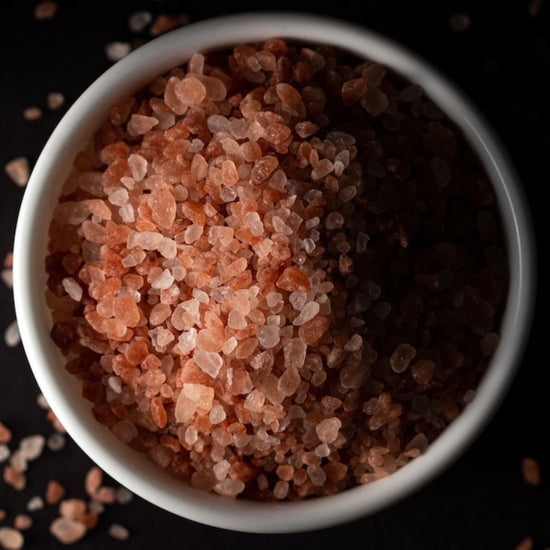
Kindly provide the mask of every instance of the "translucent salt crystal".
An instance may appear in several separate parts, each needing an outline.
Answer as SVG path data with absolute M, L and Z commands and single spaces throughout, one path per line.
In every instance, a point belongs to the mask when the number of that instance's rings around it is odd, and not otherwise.
M 242 314 L 237 311 L 230 311 L 228 317 L 228 321 L 227 323 L 229 327 L 233 329 L 240 330 L 245 329 L 248 324 L 245 318 Z
M 218 114 L 214 114 L 209 116 L 207 120 L 207 124 L 209 131 L 213 134 L 220 132 L 225 132 L 230 133 L 230 127 L 229 120 L 225 117 Z
M 201 303 L 206 304 L 210 303 L 209 302 L 209 297 L 207 293 L 199 289 L 195 288 L 194 288 L 192 292 L 192 296 Z
M 283 297 L 281 293 L 272 291 L 267 294 L 266 299 L 268 307 L 272 308 L 276 307 L 280 304 L 283 303 Z
M 304 365 L 307 348 L 307 344 L 300 338 L 290 338 L 283 341 L 284 359 L 285 367 L 294 367 L 299 369 Z
M 184 240 L 185 244 L 191 244 L 197 241 L 201 236 L 203 232 L 203 226 L 195 224 L 190 224 L 185 231 Z
M 70 297 L 75 301 L 80 302 L 82 298 L 83 294 L 82 287 L 78 284 L 74 278 L 70 277 L 65 277 L 67 278 L 62 279 L 62 285 L 65 290 Z
M 316 246 L 315 242 L 310 238 L 307 238 L 302 241 L 302 245 L 306 253 L 310 254 L 315 250 Z
M 289 396 L 294 394 L 298 388 L 301 382 L 301 377 L 296 367 L 292 366 L 287 367 L 281 376 L 278 381 L 277 388 L 284 396 Z
M 31 517 L 25 514 L 17 514 L 15 517 L 13 522 L 14 528 L 20 531 L 23 531 L 31 528 L 33 524 L 33 521 Z M 1 546 L 4 548 L 6 546 Z
M 164 269 L 160 275 L 151 283 L 151 287 L 155 289 L 166 289 L 170 287 L 174 282 L 174 278 L 171 273 L 168 269 Z
M 481 354 L 485 357 L 491 357 L 497 349 L 500 339 L 499 333 L 491 332 L 483 336 L 480 342 L 480 348 Z
M 125 420 L 118 421 L 112 428 L 113 433 L 122 441 L 128 443 L 138 436 L 138 432 L 136 426 L 129 420 Z
M 44 503 L 43 499 L 39 496 L 33 496 L 28 502 L 26 507 L 28 511 L 36 511 L 41 509 L 44 508 Z
M 124 203 L 119 209 L 119 214 L 123 222 L 127 224 L 135 222 L 135 214 L 133 206 L 129 203 Z
M 25 157 L 20 156 L 15 158 L 7 163 L 4 168 L 6 173 L 15 184 L 21 187 L 25 186 L 27 183 L 29 178 L 30 170 L 28 159 Z
M 325 220 L 325 228 L 328 230 L 332 230 L 337 229 L 342 227 L 344 223 L 344 216 L 339 212 L 333 211 L 328 214 Z
M 42 110 L 38 107 L 32 106 L 24 109 L 23 114 L 23 118 L 30 121 L 40 119 L 42 116 Z
M 51 92 L 47 94 L 46 101 L 47 106 L 51 110 L 56 110 L 63 106 L 65 102 L 65 98 L 63 94 L 59 92 Z
M 117 540 L 126 540 L 129 538 L 130 534 L 128 529 L 120 524 L 116 523 L 112 523 L 108 529 L 109 536 Z
M 34 460 L 39 457 L 42 452 L 45 442 L 44 436 L 38 434 L 36 435 L 28 436 L 22 439 L 20 442 L 19 448 L 23 454 L 27 461 Z
M 115 495 L 115 499 L 118 504 L 126 504 L 132 501 L 133 499 L 133 493 L 126 488 L 124 487 L 117 487 Z
M 4 335 L 4 341 L 7 347 L 15 347 L 20 343 L 21 339 L 18 327 L 17 321 L 14 321 L 8 325 L 5 330 Z
M 329 444 L 334 442 L 338 436 L 340 428 L 342 427 L 342 423 L 340 419 L 336 417 L 331 417 L 333 418 L 328 418 L 321 421 L 315 426 L 315 430 L 321 442 L 324 443 Z
M 278 326 L 272 325 L 264 325 L 258 329 L 256 336 L 259 344 L 265 349 L 269 349 L 273 348 L 279 344 L 280 340 L 280 330 Z
M 200 369 L 214 379 L 217 376 L 220 370 L 223 363 L 222 359 L 218 353 L 205 351 L 201 350 L 196 350 L 193 357 L 195 362 Z
M 258 390 L 254 389 L 247 396 L 244 403 L 244 407 L 249 411 L 257 413 L 262 412 L 265 401 L 265 395 Z
M 177 346 L 181 353 L 185 355 L 189 354 L 195 349 L 196 343 L 197 331 L 194 327 L 189 330 L 181 333 L 178 338 L 178 342 Z
M 131 14 L 128 18 L 128 26 L 131 31 L 135 33 L 140 33 L 152 22 L 153 18 L 152 14 L 149 11 L 141 10 Z
M 185 278 L 187 274 L 187 270 L 182 266 L 181 265 L 177 265 L 172 268 L 172 273 L 176 281 L 181 281 Z
M 138 154 L 130 154 L 128 158 L 128 166 L 130 169 L 132 174 L 132 178 L 137 182 L 139 182 L 146 176 L 147 172 L 147 168 L 148 164 L 145 158 Z
M 58 517 L 50 525 L 50 533 L 60 542 L 64 544 L 72 544 L 78 541 L 86 534 L 87 530 L 86 526 L 81 522 L 65 517 Z
M 4 462 L 5 461 L 11 456 L 11 452 L 8 446 L 4 443 L 3 443 L 1 444 L 0 445 L 0 463 Z
M 228 461 L 224 459 L 216 463 L 213 467 L 213 471 L 216 479 L 220 481 L 224 480 L 229 472 L 231 465 Z
M 390 357 L 390 365 L 393 371 L 399 374 L 404 372 L 407 368 L 410 362 L 416 355 L 416 349 L 410 345 L 405 343 L 398 346 L 394 351 Z
M 214 487 L 214 490 L 220 494 L 227 497 L 234 497 L 240 493 L 244 490 L 245 486 L 244 482 L 238 480 L 234 480 L 228 477 Z
M 130 119 L 127 125 L 127 130 L 130 135 L 134 137 L 140 135 L 144 134 L 155 127 L 159 121 L 157 118 L 138 114 L 132 114 Z
M 222 348 L 222 352 L 226 355 L 230 355 L 235 348 L 237 347 L 238 343 L 237 339 L 234 337 L 230 337 L 225 341 L 223 346 Z
M 131 45 L 127 42 L 122 42 L 117 41 L 109 43 L 105 46 L 105 53 L 107 57 L 110 61 L 117 61 L 121 59 L 127 55 L 131 50 Z
M 123 187 L 117 187 L 109 194 L 108 201 L 112 204 L 116 206 L 121 206 L 127 203 L 129 199 L 129 195 L 127 190 Z
M 0 276 L 5 285 L 9 288 L 13 288 L 13 270 L 10 268 L 6 268 L 8 269 L 4 269 L 0 272 Z
M 344 346 L 344 351 L 352 352 L 359 351 L 363 345 L 363 341 L 362 337 L 358 334 L 354 334 L 348 341 Z
M 193 74 L 203 74 L 204 71 L 205 59 L 204 55 L 200 53 L 194 53 L 191 57 L 188 63 L 188 73 Z
M 48 449 L 54 452 L 58 452 L 65 447 L 66 441 L 65 437 L 62 433 L 54 432 L 47 438 L 46 443 Z
M 293 326 L 301 326 L 303 325 L 312 319 L 319 313 L 320 309 L 320 304 L 314 301 L 306 303 L 300 311 L 299 315 L 293 320 Z
M 17 449 L 10 457 L 10 465 L 15 471 L 20 472 L 25 472 L 28 466 L 27 463 L 27 459 L 24 453 L 21 449 Z
M 24 538 L 20 531 L 14 528 L 8 527 L 0 527 L 0 546 L 6 550 L 19 550 L 23 548 L 24 542 Z
M 218 404 L 215 404 L 210 411 L 209 416 L 210 421 L 214 424 L 218 424 L 222 422 L 226 417 L 226 413 L 222 405 Z

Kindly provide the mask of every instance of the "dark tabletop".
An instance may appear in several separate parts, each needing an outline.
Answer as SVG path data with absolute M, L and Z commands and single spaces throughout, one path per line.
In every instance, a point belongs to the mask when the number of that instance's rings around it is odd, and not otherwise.
M 289 535 L 262 535 L 238 533 L 200 525 L 172 515 L 135 496 L 131 503 L 107 506 L 96 528 L 72 547 L 76 549 L 147 548 L 263 548 L 330 548 L 344 543 L 350 549 L 487 549 L 512 550 L 527 537 L 532 537 L 535 550 L 550 547 L 550 503 L 545 475 L 550 475 L 550 452 L 545 422 L 548 415 L 548 386 L 543 380 L 548 363 L 545 309 L 549 302 L 545 281 L 549 275 L 541 261 L 535 320 L 521 367 L 505 400 L 483 434 L 445 473 L 409 498 L 370 517 L 329 529 Z M 544 251 L 550 184 L 550 108 L 550 5 L 544 5 L 545 0 L 423 2 L 407 0 L 340 0 L 319 5 L 293 2 L 267 2 L 262 8 L 310 11 L 338 16 L 384 33 L 418 52 L 450 76 L 477 104 L 500 136 L 518 170 L 532 210 L 541 259 Z M 105 45 L 116 40 L 136 44 L 151 38 L 147 30 L 137 35 L 128 28 L 128 16 L 138 10 L 147 10 L 154 14 L 187 14 L 191 22 L 217 15 L 259 8 L 258 4 L 244 2 L 230 3 L 218 0 L 198 2 L 138 0 L 131 2 L 104 0 L 59 0 L 55 18 L 37 21 L 32 13 L 36 2 L 8 0 L 1 3 L 0 62 L 0 162 L 2 166 L 15 157 L 27 156 L 32 166 L 56 124 L 73 101 L 112 63 L 105 54 Z M 57 479 L 66 487 L 68 496 L 84 497 L 83 479 L 93 462 L 67 436 L 67 446 L 57 453 L 47 449 L 29 468 L 26 490 L 17 492 L 0 480 L 0 508 L 8 513 L 0 526 L 12 525 L 15 514 L 27 513 L 34 518 L 34 526 L 25 533 L 25 549 L 63 548 L 47 531 L 58 511 L 50 505 L 35 512 L 25 512 L 26 503 L 35 495 L 43 495 L 48 480 Z M 47 436 L 55 431 L 36 401 L 39 391 L 20 344 L 11 347 L 0 342 L 0 420 L 13 431 L 12 449 L 21 438 L 38 432 Z M 20 202 L 24 191 L 0 171 L 0 259 L 10 252 Z M 15 318 L 11 288 L 0 282 L 0 331 L 4 331 Z M 521 474 L 522 458 L 534 457 L 541 466 L 542 482 L 537 487 L 527 484 Z M 48 110 L 44 98 L 52 90 L 64 93 L 67 103 L 57 111 Z M 126 526 L 132 534 L 126 542 L 111 539 L 106 532 L 113 522 Z M 25 121 L 22 112 L 28 106 L 40 106 L 44 112 L 40 120 Z M 116 481 L 106 478 L 106 483 L 117 487 Z

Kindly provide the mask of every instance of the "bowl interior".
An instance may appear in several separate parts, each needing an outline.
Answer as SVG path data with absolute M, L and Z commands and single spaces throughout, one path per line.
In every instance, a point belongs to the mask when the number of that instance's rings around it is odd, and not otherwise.
M 101 76 L 72 106 L 53 133 L 35 166 L 21 206 L 14 246 L 14 293 L 17 317 L 26 354 L 41 390 L 72 438 L 108 474 L 140 496 L 165 509 L 187 518 L 214 526 L 252 532 L 292 532 L 324 527 L 353 519 L 378 510 L 417 489 L 450 464 L 473 440 L 495 411 L 517 367 L 529 327 L 534 293 L 534 256 L 529 218 L 517 178 L 503 149 L 484 120 L 466 98 L 433 68 L 402 47 L 368 30 L 343 22 L 305 14 L 262 13 L 222 17 L 193 24 L 156 39 L 130 54 Z M 461 129 L 479 156 L 495 187 L 503 220 L 510 265 L 510 290 L 501 329 L 501 343 L 479 387 L 476 398 L 430 447 L 426 453 L 387 478 L 334 496 L 293 503 L 261 503 L 242 500 L 234 501 L 195 490 L 165 473 L 142 454 L 132 450 L 92 417 L 90 404 L 81 396 L 80 382 L 65 371 L 63 358 L 49 336 L 50 316 L 43 294 L 46 283 L 44 264 L 50 215 L 75 156 L 102 121 L 111 103 L 145 85 L 155 77 L 184 62 L 195 52 L 250 41 L 261 40 L 274 36 L 312 43 L 328 43 L 361 57 L 374 59 L 422 86 L 428 95 Z

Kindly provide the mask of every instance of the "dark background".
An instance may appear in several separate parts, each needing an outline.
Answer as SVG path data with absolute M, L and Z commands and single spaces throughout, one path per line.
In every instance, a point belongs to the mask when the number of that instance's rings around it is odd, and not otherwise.
M 137 36 L 128 29 L 128 16 L 137 10 L 188 15 L 191 22 L 217 15 L 255 9 L 296 9 L 332 15 L 375 29 L 415 50 L 450 76 L 479 106 L 506 146 L 523 182 L 534 217 L 539 253 L 543 258 L 549 202 L 550 94 L 550 6 L 522 0 L 499 2 L 372 0 L 357 2 L 342 0 L 324 5 L 291 2 L 251 3 L 153 1 L 61 0 L 55 18 L 37 21 L 32 14 L 36 2 L 15 0 L 1 3 L 0 62 L 0 165 L 19 155 L 28 156 L 32 167 L 48 137 L 69 105 L 110 65 L 103 48 L 111 41 L 146 41 L 151 38 L 147 30 Z M 235 548 L 240 545 L 253 549 L 346 547 L 352 549 L 514 549 L 526 536 L 532 536 L 535 550 L 550 547 L 550 503 L 545 476 L 550 473 L 550 452 L 547 441 L 548 385 L 544 378 L 548 369 L 547 337 L 548 273 L 540 264 L 538 297 L 534 324 L 521 367 L 507 397 L 484 433 L 442 476 L 402 502 L 363 520 L 328 529 L 289 535 L 260 535 L 232 532 L 200 525 L 170 514 L 136 497 L 130 504 L 108 506 L 97 527 L 72 547 L 79 550 L 98 548 Z M 53 429 L 35 400 L 39 392 L 21 346 L 9 349 L 0 341 L 0 420 L 13 430 L 12 450 L 20 438 L 34 433 L 51 434 Z M 18 493 L 0 480 L 0 508 L 8 513 L 0 525 L 11 525 L 15 514 L 24 513 L 26 504 L 33 495 L 43 495 L 48 479 L 57 479 L 67 488 L 69 496 L 83 497 L 84 475 L 93 464 L 69 438 L 66 447 L 57 454 L 48 450 L 30 466 L 26 491 Z M 2 171 L 0 175 L 0 258 L 11 250 L 18 209 L 24 190 L 16 186 Z M 48 532 L 49 524 L 57 513 L 54 507 L 31 513 L 35 525 L 25 534 L 27 549 L 63 548 Z M 521 460 L 528 455 L 539 460 L 543 483 L 533 488 L 521 476 Z M 11 289 L 0 283 L 0 331 L 15 318 Z M 113 521 L 129 527 L 131 538 L 123 543 L 109 538 L 106 531 Z M 45 107 L 46 94 L 60 90 L 68 100 L 63 108 L 53 113 Z M 448 19 L 455 13 L 468 14 L 472 24 L 461 33 L 452 29 Z M 22 117 L 23 109 L 34 104 L 45 110 L 42 119 L 29 122 Z

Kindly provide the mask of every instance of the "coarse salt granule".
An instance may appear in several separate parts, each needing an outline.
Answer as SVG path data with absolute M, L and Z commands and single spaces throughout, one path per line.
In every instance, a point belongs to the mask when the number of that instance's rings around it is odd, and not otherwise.
M 126 42 L 115 41 L 115 42 L 108 43 L 105 47 L 105 53 L 107 57 L 110 61 L 117 61 L 129 54 L 132 48 L 130 43 Z
M 30 107 L 25 108 L 23 112 L 23 117 L 27 120 L 32 121 L 40 119 L 42 116 L 42 110 L 38 107 L 34 106 L 30 106 Z
M 0 527 L 0 546 L 6 550 L 19 550 L 23 548 L 24 542 L 24 538 L 20 531 L 15 528 L 7 527 Z
M 13 321 L 13 322 L 9 324 L 6 328 L 4 332 L 4 343 L 9 347 L 15 347 L 19 344 L 21 340 L 17 321 Z
M 85 524 L 80 521 L 66 517 L 59 517 L 54 519 L 50 525 L 50 532 L 57 540 L 63 544 L 73 544 L 84 537 L 87 531 Z
M 29 162 L 27 158 L 23 156 L 20 156 L 13 159 L 6 164 L 4 168 L 6 173 L 15 184 L 23 188 L 27 183 L 29 178 L 30 172 Z
M 109 526 L 108 531 L 108 535 L 117 540 L 126 540 L 129 538 L 130 534 L 128 529 L 120 524 L 114 523 Z
M 153 18 L 152 14 L 149 11 L 143 10 L 132 13 L 128 18 L 128 26 L 131 31 L 135 33 L 140 33 L 152 22 Z
M 64 105 L 65 101 L 65 96 L 60 92 L 51 92 L 47 94 L 46 101 L 47 105 L 50 110 L 58 110 Z

